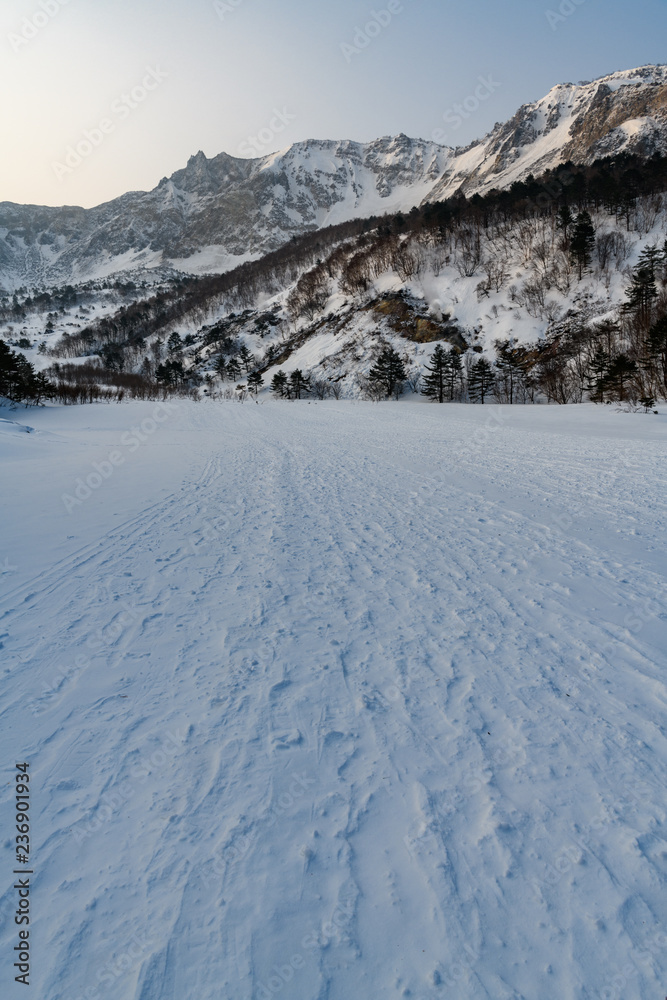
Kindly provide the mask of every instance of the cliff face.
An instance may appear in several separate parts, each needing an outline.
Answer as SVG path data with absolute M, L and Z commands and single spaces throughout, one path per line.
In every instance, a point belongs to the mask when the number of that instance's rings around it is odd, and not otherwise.
M 348 219 L 410 208 L 422 201 L 441 176 L 451 152 L 436 143 L 412 140 L 403 135 L 369 143 L 309 141 L 259 159 L 238 159 L 223 153 L 209 160 L 201 151 L 191 158 L 184 169 L 165 179 L 150 193 L 134 192 L 89 210 L 0 204 L 0 282 L 7 287 L 23 283 L 69 281 L 116 271 L 167 264 L 188 270 L 219 271 L 243 257 L 257 256 L 306 231 Z
M 448 197 L 460 188 L 467 194 L 505 187 L 531 174 L 537 175 L 568 160 L 583 164 L 625 151 L 649 157 L 656 152 L 667 153 L 667 66 L 650 66 L 609 75 L 591 83 L 558 85 L 538 102 L 522 106 L 508 122 L 499 124 L 483 139 L 462 150 L 456 150 L 445 175 L 431 193 L 432 200 Z

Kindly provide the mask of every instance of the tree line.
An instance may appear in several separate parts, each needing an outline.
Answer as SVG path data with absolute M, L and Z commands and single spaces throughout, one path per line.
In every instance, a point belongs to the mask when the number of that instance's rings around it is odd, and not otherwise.
M 619 315 L 602 325 L 594 320 L 597 303 L 576 291 L 583 278 L 590 274 L 607 290 L 613 273 L 625 271 L 635 235 L 649 232 L 663 208 L 663 193 L 667 188 L 667 159 L 657 155 L 647 161 L 624 155 L 588 166 L 563 165 L 541 177 L 515 183 L 509 189 L 467 198 L 460 194 L 447 201 L 380 218 L 354 221 L 294 238 L 278 250 L 227 273 L 203 278 L 184 278 L 60 340 L 52 352 L 55 359 L 99 354 L 113 385 L 123 377 L 141 376 L 144 391 L 192 392 L 216 377 L 235 383 L 283 362 L 290 351 L 274 343 L 261 352 L 248 350 L 239 337 L 254 319 L 258 343 L 278 322 L 324 324 L 327 300 L 334 289 L 342 291 L 354 307 L 367 301 L 375 279 L 388 270 L 407 282 L 428 270 L 437 276 L 444 267 L 454 267 L 462 277 L 475 278 L 480 302 L 505 288 L 512 304 L 548 325 L 545 337 L 534 345 L 498 344 L 490 375 L 475 366 L 483 359 L 463 358 L 465 399 L 478 392 L 485 397 L 501 394 L 510 402 L 543 398 L 557 402 L 662 397 L 666 395 L 662 319 L 667 313 L 665 290 L 665 247 L 655 247 L 633 272 L 626 302 Z M 290 288 L 285 319 L 252 312 L 257 298 Z M 447 399 L 458 398 L 460 378 L 448 359 Z M 338 392 L 337 382 L 311 378 L 314 393 Z M 564 313 L 553 293 L 575 294 L 575 305 Z M 181 339 L 174 329 L 183 324 L 200 330 Z M 381 382 L 368 376 L 365 383 L 369 394 L 378 393 Z M 522 284 L 512 283 L 518 265 L 526 272 Z M 601 213 L 614 222 L 611 230 L 600 223 Z

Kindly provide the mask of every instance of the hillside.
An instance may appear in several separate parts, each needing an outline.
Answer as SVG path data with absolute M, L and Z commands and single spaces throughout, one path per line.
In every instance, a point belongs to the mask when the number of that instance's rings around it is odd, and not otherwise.
M 590 83 L 558 85 L 539 101 L 522 106 L 508 122 L 497 124 L 490 134 L 462 150 L 456 150 L 443 177 L 430 194 L 429 201 L 442 200 L 460 190 L 468 195 L 487 192 L 493 188 L 506 188 L 516 181 L 524 180 L 531 174 L 538 176 L 567 161 L 586 166 L 601 158 L 626 153 L 649 157 L 667 152 L 667 66 L 645 66 L 637 69 L 611 74 Z
M 119 391 L 142 397 L 165 393 L 234 397 L 252 376 L 265 396 L 276 373 L 302 371 L 316 396 L 376 397 L 368 378 L 383 351 L 397 352 L 406 371 L 400 387 L 404 394 L 420 393 L 439 344 L 446 349 L 448 361 L 459 366 L 446 398 L 471 401 L 470 375 L 482 356 L 494 367 L 488 397 L 510 402 L 634 401 L 663 398 L 667 390 L 667 205 L 667 159 L 619 157 L 579 169 L 569 165 L 503 193 L 453 199 L 402 215 L 349 223 L 312 233 L 221 276 L 165 282 L 158 286 L 101 285 L 70 291 L 76 303 L 66 308 L 56 294 L 7 303 L 4 317 L 23 317 L 4 335 L 59 386 L 64 398 Z M 591 228 L 582 252 L 576 250 L 581 219 Z

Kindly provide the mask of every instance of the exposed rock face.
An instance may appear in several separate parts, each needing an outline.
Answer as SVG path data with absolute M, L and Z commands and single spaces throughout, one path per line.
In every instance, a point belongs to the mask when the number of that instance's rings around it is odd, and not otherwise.
M 165 179 L 151 192 L 133 192 L 89 210 L 74 207 L 52 208 L 0 203 L 0 286 L 78 281 L 90 277 L 165 265 L 192 272 L 223 271 L 244 258 L 261 255 L 303 232 L 357 217 L 407 210 L 423 202 L 446 198 L 461 189 L 468 194 L 503 186 L 567 160 L 584 163 L 625 150 L 647 156 L 667 150 L 667 67 L 645 67 L 608 76 L 590 84 L 556 86 L 542 101 L 524 106 L 506 123 L 497 125 L 485 139 L 458 150 L 400 135 L 365 144 L 346 141 L 308 141 L 259 159 L 239 159 L 223 153 L 209 160 L 201 151 L 191 158 L 184 169 Z
M 583 164 L 624 151 L 646 156 L 667 152 L 667 66 L 648 66 L 611 75 L 590 83 L 576 85 L 566 84 L 556 86 L 540 101 L 522 106 L 508 122 L 497 125 L 489 135 L 463 150 L 455 150 L 448 172 L 430 194 L 431 199 L 445 198 L 461 188 L 467 194 L 504 187 L 531 174 L 537 175 L 568 160 Z
M 90 210 L 0 204 L 0 284 L 9 287 L 15 284 L 80 280 L 90 276 L 165 264 L 193 271 L 222 271 L 243 257 L 262 255 L 303 232 L 357 217 L 409 209 L 423 200 L 442 174 L 450 152 L 436 143 L 411 140 L 402 135 L 369 143 L 309 141 L 260 159 L 238 159 L 223 153 L 209 160 L 201 151 L 185 167 L 147 193 L 133 192 Z

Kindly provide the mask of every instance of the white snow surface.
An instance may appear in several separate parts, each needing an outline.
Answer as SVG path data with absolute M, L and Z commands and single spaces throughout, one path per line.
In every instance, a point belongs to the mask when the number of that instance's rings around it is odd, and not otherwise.
M 505 132 L 506 124 L 498 125 L 482 139 L 461 150 L 455 150 L 448 165 L 447 171 L 431 193 L 428 200 L 433 201 L 452 196 L 462 185 L 468 197 L 474 193 L 484 194 L 495 188 L 508 188 L 516 181 L 524 180 L 532 173 L 538 176 L 565 161 L 564 153 L 571 138 L 573 125 L 589 112 L 602 86 L 616 92 L 627 86 L 647 87 L 653 84 L 663 84 L 667 79 L 667 69 L 663 64 L 616 72 L 589 82 L 575 84 L 560 84 L 554 87 L 540 100 L 522 106 L 517 112 L 526 127 L 532 123 L 533 136 L 524 135 L 520 143 L 511 147 L 513 154 L 499 171 L 497 162 L 499 137 Z M 651 125 L 660 126 L 651 116 L 635 120 L 635 127 L 622 133 L 628 141 Z M 627 142 L 614 150 L 617 154 L 627 147 Z
M 13 762 L 31 763 L 33 996 L 42 1000 L 384 1000 L 391 997 L 556 1000 L 663 998 L 667 973 L 667 849 L 665 843 L 665 580 L 667 415 L 617 413 L 610 407 L 516 407 L 349 403 L 178 404 L 172 411 L 148 404 L 1 411 L 0 416 L 33 432 L 0 434 L 2 716 L 3 810 L 10 817 Z M 7 822 L 2 847 L 4 886 L 0 922 L 5 997 L 23 996 L 7 957 L 16 942 L 13 831 Z M 63 496 L 94 475 L 92 494 L 68 512 Z

